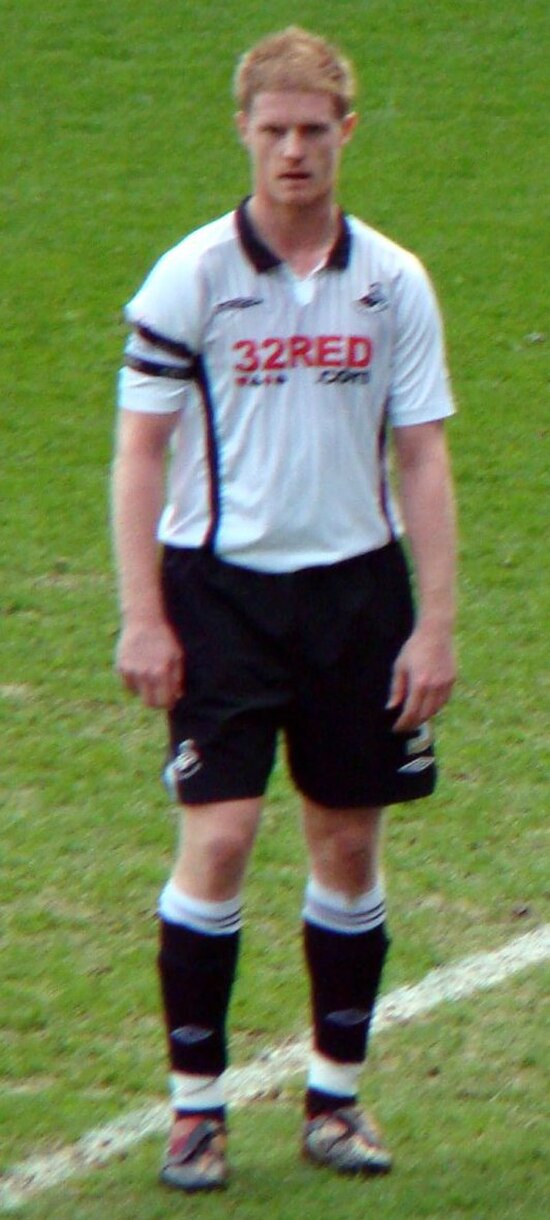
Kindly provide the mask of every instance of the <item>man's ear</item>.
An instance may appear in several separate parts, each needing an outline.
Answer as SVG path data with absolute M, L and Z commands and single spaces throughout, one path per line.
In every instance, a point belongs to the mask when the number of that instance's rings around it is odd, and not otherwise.
M 240 141 L 246 148 L 248 141 L 247 137 L 248 133 L 248 117 L 245 111 L 241 110 L 234 115 L 237 132 Z
M 342 143 L 347 143 L 351 139 L 360 118 L 356 112 L 350 112 L 343 117 L 342 124 Z

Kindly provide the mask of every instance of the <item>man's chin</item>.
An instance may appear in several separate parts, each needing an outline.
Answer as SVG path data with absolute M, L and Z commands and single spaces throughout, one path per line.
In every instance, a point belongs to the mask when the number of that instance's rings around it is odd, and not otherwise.
M 277 185 L 276 192 L 277 196 L 281 202 L 293 202 L 308 203 L 312 201 L 316 198 L 318 193 L 314 184 L 310 178 L 288 178 L 286 179 L 280 179 Z

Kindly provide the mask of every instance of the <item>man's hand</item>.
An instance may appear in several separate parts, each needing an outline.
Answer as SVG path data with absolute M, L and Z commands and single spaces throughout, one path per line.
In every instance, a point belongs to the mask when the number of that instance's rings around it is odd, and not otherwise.
M 456 670 L 450 634 L 419 625 L 413 632 L 398 655 L 394 665 L 390 694 L 386 708 L 391 709 L 402 706 L 401 712 L 393 727 L 394 732 L 404 732 L 413 730 L 433 716 L 449 700 L 456 677 Z
M 169 625 L 164 622 L 152 624 L 139 622 L 127 625 L 123 628 L 117 648 L 115 667 L 126 689 L 141 697 L 146 706 L 171 709 L 183 693 L 184 663 L 183 651 Z

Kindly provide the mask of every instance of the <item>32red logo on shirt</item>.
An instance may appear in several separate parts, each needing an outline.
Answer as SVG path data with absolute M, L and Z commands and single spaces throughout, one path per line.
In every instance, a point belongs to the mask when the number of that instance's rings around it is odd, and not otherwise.
M 278 372 L 299 367 L 327 369 L 348 369 L 357 370 L 369 368 L 372 357 L 372 341 L 367 336 L 321 335 L 315 336 L 294 335 L 287 337 L 268 337 L 262 340 L 242 339 L 234 343 L 233 350 L 237 358 L 234 367 L 237 374 L 249 374 L 261 372 Z

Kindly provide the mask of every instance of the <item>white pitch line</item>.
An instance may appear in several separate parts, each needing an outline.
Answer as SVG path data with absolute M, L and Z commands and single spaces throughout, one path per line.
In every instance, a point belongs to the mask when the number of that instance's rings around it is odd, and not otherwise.
M 433 969 L 419 984 L 397 988 L 380 999 L 373 1022 L 373 1033 L 377 1034 L 396 1024 L 405 1024 L 445 1002 L 453 1002 L 498 985 L 513 975 L 550 957 L 550 923 L 514 939 L 499 950 L 468 956 L 453 966 Z M 13 1167 L 0 1176 L 0 1210 L 16 1211 L 35 1195 L 104 1164 L 114 1157 L 124 1155 L 133 1146 L 148 1136 L 168 1129 L 171 1114 L 167 1104 L 157 1104 L 128 1114 L 102 1127 L 91 1130 L 75 1143 L 52 1155 L 32 1158 Z M 229 1068 L 225 1076 L 227 1098 L 231 1105 L 238 1106 L 274 1092 L 288 1079 L 304 1070 L 310 1043 L 309 1037 L 303 1037 L 264 1053 L 255 1061 L 243 1067 Z

